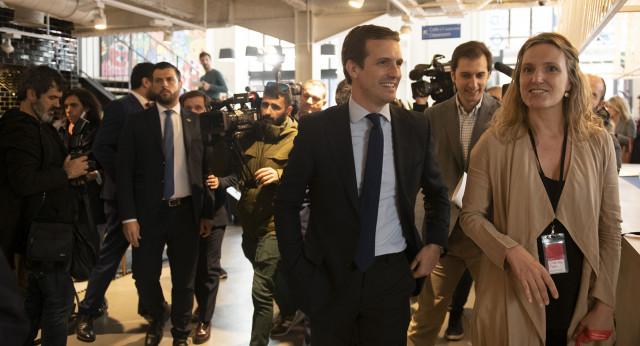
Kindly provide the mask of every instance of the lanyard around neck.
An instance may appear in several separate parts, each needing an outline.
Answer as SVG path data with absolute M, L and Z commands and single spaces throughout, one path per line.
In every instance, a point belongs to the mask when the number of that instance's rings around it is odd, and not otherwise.
M 565 125 L 564 134 L 562 149 L 561 161 L 560 174 L 559 181 L 563 181 L 564 165 L 566 155 L 567 137 L 567 128 Z M 542 166 L 539 159 L 535 143 L 534 137 L 532 133 L 531 129 L 528 129 L 529 135 L 533 149 L 539 166 L 540 174 L 545 175 L 543 171 Z

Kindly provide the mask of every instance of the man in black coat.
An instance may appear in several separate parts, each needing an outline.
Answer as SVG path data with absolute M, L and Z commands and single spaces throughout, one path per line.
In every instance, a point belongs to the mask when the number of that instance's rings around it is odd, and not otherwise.
M 125 237 L 133 247 L 133 276 L 144 306 L 153 318 L 146 336 L 145 345 L 158 345 L 162 337 L 162 328 L 168 316 L 168 310 L 159 280 L 161 275 L 163 249 L 167 246 L 172 281 L 171 330 L 175 345 L 186 345 L 193 304 L 194 282 L 199 234 L 206 237 L 211 230 L 214 214 L 213 197 L 204 186 L 206 169 L 204 165 L 203 149 L 198 116 L 181 110 L 178 98 L 182 86 L 179 69 L 168 63 L 162 62 L 155 65 L 153 73 L 152 88 L 157 97 L 155 106 L 128 118 L 121 133 L 118 150 L 117 180 L 119 211 Z
M 151 106 L 150 100 L 155 98 L 151 86 L 154 63 L 143 62 L 138 64 L 133 68 L 130 80 L 132 90 L 130 94 L 120 99 L 110 102 L 104 110 L 103 120 L 95 138 L 93 152 L 104 171 L 104 182 L 101 197 L 104 201 L 104 210 L 107 224 L 103 243 L 98 260 L 92 272 L 84 298 L 78 305 L 78 313 L 75 332 L 78 339 L 87 342 L 95 341 L 95 334 L 93 326 L 93 318 L 105 304 L 104 296 L 117 270 L 119 264 L 129 245 L 122 231 L 122 225 L 118 212 L 118 207 L 116 195 L 116 163 L 118 147 L 118 142 L 123 125 L 130 114 L 137 113 Z
M 406 345 L 406 333 L 410 317 L 409 297 L 416 288 L 416 279 L 429 274 L 433 269 L 447 242 L 449 215 L 447 189 L 443 182 L 432 149 L 429 121 L 422 115 L 389 105 L 395 98 L 395 93 L 401 77 L 400 68 L 402 61 L 398 33 L 383 27 L 365 25 L 353 29 L 347 36 L 343 45 L 342 58 L 345 75 L 352 86 L 352 96 L 348 103 L 301 118 L 298 134 L 275 197 L 275 221 L 282 265 L 300 307 L 311 318 L 312 344 L 325 345 L 353 345 L 355 339 L 360 345 Z M 424 189 L 427 214 L 427 231 L 424 248 L 414 223 L 415 198 L 420 188 Z M 309 224 L 303 240 L 301 232 L 299 211 L 308 185 L 311 199 Z
M 74 218 L 73 196 L 70 187 L 70 181 L 87 173 L 88 165 L 86 156 L 71 160 L 57 132 L 51 123 L 59 106 L 59 101 L 65 83 L 60 73 L 46 66 L 32 66 L 22 73 L 18 90 L 19 109 L 10 109 L 0 120 L 0 231 L 3 249 L 11 262 L 16 254 L 25 254 L 30 226 L 34 219 L 54 223 L 72 223 Z M 24 306 L 30 322 L 28 341 L 33 342 L 41 328 L 42 344 L 58 345 L 66 343 L 68 319 L 73 302 L 74 288 L 66 261 L 34 261 L 27 258 L 28 282 Z

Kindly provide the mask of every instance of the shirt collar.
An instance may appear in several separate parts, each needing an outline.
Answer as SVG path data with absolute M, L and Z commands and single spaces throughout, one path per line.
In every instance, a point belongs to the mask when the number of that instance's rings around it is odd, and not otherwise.
M 175 106 L 171 108 L 175 113 L 179 115 L 181 114 L 180 111 L 181 111 L 179 102 L 178 104 L 177 102 L 176 106 Z M 164 114 L 164 111 L 168 109 L 169 108 L 166 108 L 157 103 L 156 104 L 156 105 L 160 114 Z
M 472 116 L 477 115 L 478 112 L 480 107 L 481 107 L 484 95 L 484 93 L 482 96 L 480 100 L 477 105 L 473 108 L 471 112 L 467 113 L 464 109 L 464 108 L 460 101 L 459 100 L 457 92 L 456 95 L 456 104 L 458 111 L 458 113 L 463 115 Z
M 367 110 L 361 106 L 351 97 L 349 100 L 349 115 L 351 123 L 356 123 L 366 116 L 371 113 Z M 389 104 L 385 104 L 381 110 L 376 113 L 380 114 L 387 119 L 391 123 L 390 110 Z
M 140 94 L 132 90 L 131 93 L 140 103 L 143 107 L 144 108 L 146 108 L 147 103 L 151 102 L 150 101 Z

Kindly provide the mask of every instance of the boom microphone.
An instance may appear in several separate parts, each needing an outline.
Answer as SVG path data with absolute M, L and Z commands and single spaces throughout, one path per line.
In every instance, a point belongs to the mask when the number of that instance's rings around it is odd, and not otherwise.
M 494 64 L 494 68 L 498 71 L 510 77 L 512 77 L 513 71 L 514 71 L 513 68 L 509 67 L 509 66 L 504 64 L 501 62 L 497 62 Z

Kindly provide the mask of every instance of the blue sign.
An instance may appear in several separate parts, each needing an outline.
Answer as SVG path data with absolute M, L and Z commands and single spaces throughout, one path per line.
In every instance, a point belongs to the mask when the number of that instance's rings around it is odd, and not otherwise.
M 447 25 L 422 26 L 422 40 L 434 39 L 461 38 L 461 24 L 451 24 Z

